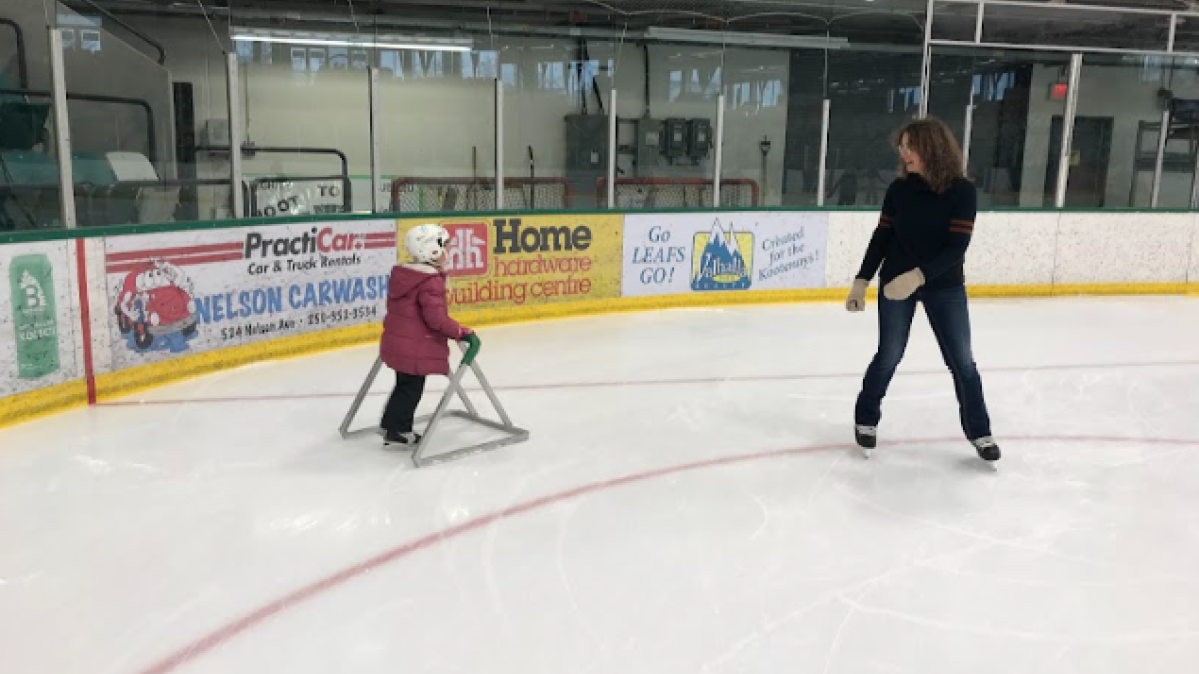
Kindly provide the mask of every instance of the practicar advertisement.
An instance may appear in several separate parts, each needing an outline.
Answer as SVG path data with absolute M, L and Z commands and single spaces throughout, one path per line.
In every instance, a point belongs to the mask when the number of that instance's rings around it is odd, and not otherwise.
M 312 223 L 115 237 L 106 239 L 106 273 L 114 365 L 117 369 L 174 357 L 340 327 L 382 321 L 389 273 L 395 258 L 395 228 L 391 221 L 357 221 L 333 223 Z
M 828 224 L 826 213 L 720 212 L 698 213 L 629 215 L 624 220 L 623 275 L 622 292 L 625 297 L 742 291 L 817 288 L 823 286 Z
M 0 296 L 0 397 L 23 393 L 80 378 L 76 362 L 74 343 L 75 322 L 72 318 L 72 298 L 69 268 L 68 242 L 58 242 L 0 245 L 0 279 L 4 284 Z
M 419 224 L 433 223 L 442 225 L 450 235 L 447 273 L 449 278 L 447 298 L 451 312 L 528 307 L 550 304 L 614 298 L 620 294 L 621 215 L 562 214 L 561 215 L 426 219 L 404 219 L 399 221 L 400 260 L 409 261 L 402 245 L 406 231 Z

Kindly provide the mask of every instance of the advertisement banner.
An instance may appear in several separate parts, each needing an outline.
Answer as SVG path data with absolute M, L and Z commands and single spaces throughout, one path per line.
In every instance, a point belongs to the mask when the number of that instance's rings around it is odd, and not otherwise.
M 395 230 L 393 221 L 365 221 L 310 223 L 113 237 L 105 239 L 106 273 L 114 367 L 120 369 L 174 357 L 340 327 L 382 321 L 389 273 L 395 261 Z
M 823 287 L 828 225 L 828 215 L 823 213 L 721 212 L 631 215 L 624 218 L 623 271 L 622 295 L 627 297 L 733 291 L 798 289 Z
M 619 297 L 620 287 L 621 215 L 567 214 L 556 215 L 473 218 L 404 219 L 399 222 L 399 240 L 401 261 L 409 261 L 403 246 L 405 233 L 415 225 L 429 223 L 439 224 L 447 229 L 451 237 L 449 266 L 448 302 L 451 312 L 523 307 Z
M 75 356 L 74 337 L 75 327 L 71 312 L 72 300 L 69 272 L 68 241 L 0 245 L 0 280 L 4 285 L 0 294 L 0 397 L 26 392 L 80 378 Z

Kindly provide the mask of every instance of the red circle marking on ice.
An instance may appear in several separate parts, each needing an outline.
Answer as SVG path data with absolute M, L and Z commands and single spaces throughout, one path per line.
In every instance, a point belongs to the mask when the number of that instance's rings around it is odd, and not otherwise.
M 743 455 L 721 457 L 671 466 L 591 483 L 512 506 L 427 535 L 392 549 L 309 584 L 262 606 L 236 619 L 183 647 L 147 668 L 140 670 L 138 674 L 167 674 L 200 657 L 272 617 L 380 567 L 393 563 L 417 552 L 499 521 L 585 495 L 666 476 L 708 468 L 827 451 L 857 449 L 854 445 L 838 443 L 769 451 Z M 1199 439 L 1147 438 L 1100 436 L 1007 436 L 1003 442 L 1064 442 L 1133 443 L 1166 446 L 1199 446 Z M 889 441 L 889 446 L 962 442 L 960 437 L 945 438 L 923 438 Z

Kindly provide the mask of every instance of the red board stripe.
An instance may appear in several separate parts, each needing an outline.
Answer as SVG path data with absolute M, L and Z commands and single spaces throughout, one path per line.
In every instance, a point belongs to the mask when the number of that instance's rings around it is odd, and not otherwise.
M 142 260 L 151 258 L 172 257 L 223 252 L 241 251 L 243 247 L 241 243 L 223 243 L 184 247 L 156 249 L 107 254 L 108 263 L 136 260 Z
M 85 239 L 76 239 L 77 277 L 80 311 L 81 334 L 83 345 L 83 361 L 88 405 L 95 405 L 97 401 L 92 346 L 88 284 L 86 269 Z
M 176 257 L 165 257 L 166 262 L 181 266 L 229 261 L 239 261 L 243 259 L 242 252 L 198 256 Z M 107 265 L 107 272 L 111 274 L 127 272 L 142 268 L 152 258 L 147 258 L 143 260 L 137 260 Z

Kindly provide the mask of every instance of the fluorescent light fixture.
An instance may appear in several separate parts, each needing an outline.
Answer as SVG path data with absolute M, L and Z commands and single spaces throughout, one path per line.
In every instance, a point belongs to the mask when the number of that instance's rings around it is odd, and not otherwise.
M 723 44 L 741 46 L 828 49 L 840 49 L 848 47 L 848 41 L 844 38 L 817 36 L 800 36 L 760 33 L 749 33 L 650 27 L 645 32 L 645 38 L 664 41 L 698 43 L 713 45 Z
M 312 33 L 268 32 L 252 31 L 237 29 L 231 39 L 236 42 L 250 42 L 321 46 L 332 46 L 408 50 L 459 52 L 470 52 L 473 48 L 473 41 L 468 38 L 430 38 L 383 36 L 325 35 Z

